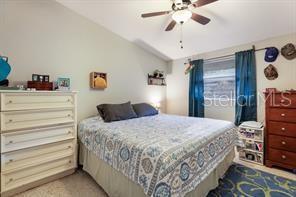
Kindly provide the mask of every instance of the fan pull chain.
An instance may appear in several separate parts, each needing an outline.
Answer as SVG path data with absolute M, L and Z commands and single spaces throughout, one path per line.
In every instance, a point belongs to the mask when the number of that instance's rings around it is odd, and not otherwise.
M 183 45 L 183 23 L 181 23 L 181 28 L 180 41 L 180 48 L 183 49 L 184 48 Z

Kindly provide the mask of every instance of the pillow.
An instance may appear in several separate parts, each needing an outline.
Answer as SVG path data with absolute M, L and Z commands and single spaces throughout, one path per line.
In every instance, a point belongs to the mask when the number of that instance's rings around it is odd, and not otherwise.
M 133 109 L 130 102 L 126 102 L 128 103 L 118 104 L 102 104 L 97 106 L 98 111 L 100 115 L 106 123 L 107 122 L 117 121 L 124 120 L 133 118 L 137 118 L 137 115 Z
M 158 110 L 154 108 L 154 107 L 149 104 L 145 103 L 140 103 L 138 104 L 133 104 L 133 108 L 139 118 L 140 117 L 149 116 L 156 115 L 158 114 Z

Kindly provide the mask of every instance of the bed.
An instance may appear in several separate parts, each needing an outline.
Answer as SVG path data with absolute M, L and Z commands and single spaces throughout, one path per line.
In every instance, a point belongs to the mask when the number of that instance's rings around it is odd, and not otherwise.
M 99 116 L 86 119 L 80 122 L 78 129 L 78 135 L 80 143 L 79 161 L 85 171 L 89 173 L 106 192 L 111 197 L 140 196 L 185 196 L 187 197 L 206 196 L 209 191 L 218 185 L 218 179 L 221 178 L 231 164 L 234 157 L 234 149 L 237 139 L 236 128 L 231 122 L 204 118 L 196 118 L 181 116 L 160 114 L 158 115 L 106 123 Z

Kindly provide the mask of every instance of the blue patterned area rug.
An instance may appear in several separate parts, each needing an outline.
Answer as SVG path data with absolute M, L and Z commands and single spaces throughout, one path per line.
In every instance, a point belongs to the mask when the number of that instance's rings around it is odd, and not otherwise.
M 253 169 L 237 164 L 233 164 L 228 170 L 225 175 L 223 179 L 219 180 L 219 186 L 208 194 L 208 197 L 239 197 L 243 196 L 250 197 L 296 197 L 296 181 L 291 180 L 261 171 Z

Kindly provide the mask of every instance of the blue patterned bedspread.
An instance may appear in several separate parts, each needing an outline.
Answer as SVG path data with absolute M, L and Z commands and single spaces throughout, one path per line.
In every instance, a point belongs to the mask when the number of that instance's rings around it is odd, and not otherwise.
M 151 196 L 182 196 L 191 191 L 212 172 L 233 148 L 236 144 L 237 138 L 236 128 L 231 122 L 204 118 L 197 118 L 161 114 L 159 115 L 109 123 L 105 123 L 98 117 L 89 118 L 80 122 L 78 134 L 81 142 L 91 151 L 114 168 L 142 187 L 146 195 Z

